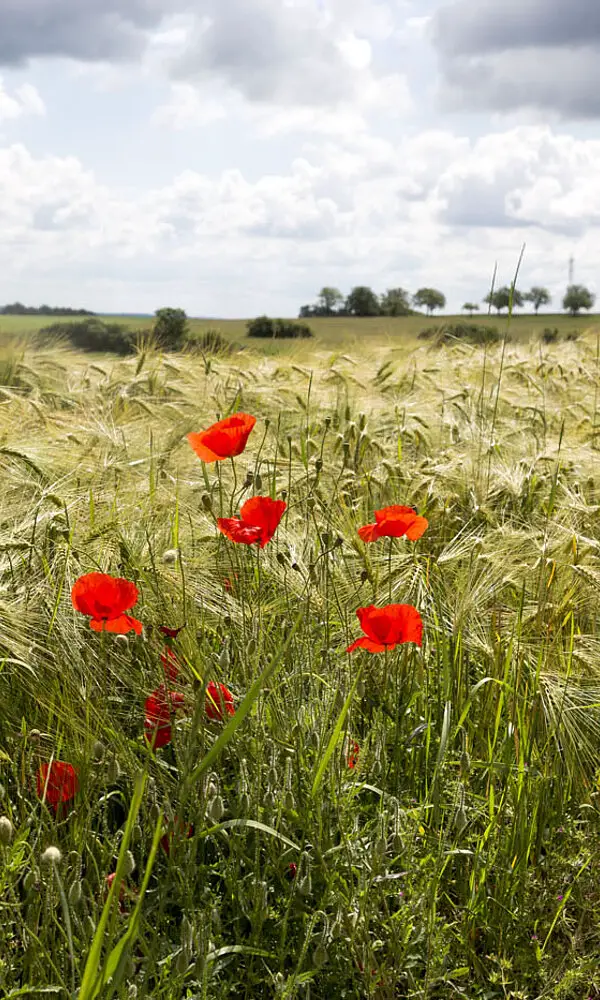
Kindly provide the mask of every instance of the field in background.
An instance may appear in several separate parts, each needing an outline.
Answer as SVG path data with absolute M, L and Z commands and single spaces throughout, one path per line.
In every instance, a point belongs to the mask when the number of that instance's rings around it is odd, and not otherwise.
M 77 994 L 106 898 L 138 772 L 150 776 L 133 826 L 125 894 L 113 904 L 103 955 L 128 931 L 122 960 L 112 964 L 119 999 L 442 1000 L 575 1000 L 600 996 L 600 784 L 600 372 L 593 318 L 540 317 L 536 324 L 592 330 L 574 343 L 515 342 L 483 349 L 460 345 L 436 349 L 403 336 L 437 320 L 314 321 L 322 342 L 286 345 L 279 358 L 255 343 L 243 354 L 202 358 L 149 354 L 124 360 L 53 350 L 0 350 L 0 809 L 15 827 L 11 844 L 0 846 L 0 995 L 26 996 L 48 987 L 62 1000 Z M 97 635 L 71 606 L 69 591 L 77 576 L 96 568 L 136 580 L 142 594 L 134 612 L 146 625 L 142 639 Z M 344 651 L 359 634 L 357 607 L 391 602 L 413 603 L 424 617 L 424 648 L 405 646 L 383 655 Z M 163 679 L 159 625 L 185 624 L 175 648 L 185 709 L 173 721 L 173 743 L 151 755 L 144 738 L 144 700 Z M 265 550 L 230 544 L 215 531 L 215 516 L 235 513 L 252 492 L 287 497 L 288 512 Z M 234 407 L 259 417 L 248 448 L 234 463 L 203 467 L 184 438 Z M 231 687 L 237 708 L 263 670 L 273 667 L 253 708 L 228 744 L 204 713 L 204 686 L 213 677 Z M 361 544 L 356 530 L 388 503 L 412 504 L 430 521 L 421 541 Z M 73 807 L 57 817 L 36 798 L 35 771 L 54 756 L 78 766 L 82 786 Z M 134 915 L 160 816 L 168 838 L 156 856 L 138 915 Z M 26 334 L 33 320 L 2 318 L 0 329 Z M 204 323 L 236 338 L 244 324 Z M 63 854 L 56 868 L 41 859 L 50 844 Z M 533 330 L 532 317 L 513 318 L 514 331 Z
M 471 319 L 467 316 L 428 316 L 360 318 L 320 318 L 298 321 L 308 323 L 320 344 L 327 346 L 355 347 L 360 350 L 366 337 L 372 342 L 416 337 L 420 331 L 432 326 L 458 322 L 472 322 L 495 327 L 502 333 L 510 325 L 511 337 L 518 340 L 535 339 L 545 328 L 558 329 L 561 335 L 574 331 L 583 332 L 600 328 L 600 316 L 581 315 L 575 318 L 561 314 L 547 314 L 538 316 L 514 314 L 509 322 L 506 315 L 498 316 L 476 315 Z M 55 322 L 55 318 L 23 316 L 0 316 L 0 343 L 8 336 L 27 335 Z M 209 329 L 218 330 L 224 337 L 236 341 L 246 341 L 246 320 L 208 320 L 190 319 L 191 331 L 204 332 Z M 137 317 L 99 316 L 109 322 L 122 322 L 134 329 L 149 329 L 152 324 L 152 317 Z

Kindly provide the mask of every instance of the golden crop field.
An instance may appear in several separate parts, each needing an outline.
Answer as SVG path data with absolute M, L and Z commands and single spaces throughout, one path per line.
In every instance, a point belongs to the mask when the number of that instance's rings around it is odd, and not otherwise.
M 511 322 L 512 341 L 486 346 L 434 346 L 415 337 L 427 320 L 313 321 L 317 340 L 200 356 L 144 351 L 125 359 L 26 344 L 38 318 L 0 318 L 0 575 L 0 859 L 1 865 L 0 994 L 7 997 L 239 998 L 578 998 L 599 995 L 600 733 L 600 359 L 595 320 L 516 317 Z M 257 421 L 193 440 L 186 438 L 238 413 Z M 547 326 L 582 331 L 578 340 L 544 344 L 535 333 Z M 205 322 L 233 340 L 244 336 L 244 323 Z M 115 586 L 89 573 L 129 581 Z

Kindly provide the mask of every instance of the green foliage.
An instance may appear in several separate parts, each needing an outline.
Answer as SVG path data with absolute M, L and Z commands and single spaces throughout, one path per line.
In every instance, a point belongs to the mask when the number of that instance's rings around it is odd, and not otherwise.
M 91 316 L 95 314 L 89 310 L 81 308 L 63 307 L 52 307 L 45 305 L 38 307 L 29 307 L 17 302 L 0 307 L 0 315 L 44 316 Z
M 320 315 L 333 315 L 343 302 L 344 300 L 342 293 L 337 288 L 326 286 L 321 289 L 318 298 L 318 304 L 321 310 Z
M 188 323 L 187 316 L 184 310 L 177 308 L 165 307 L 156 311 L 153 329 L 153 335 L 156 345 L 166 351 L 178 351 L 184 346 L 188 333 Z
M 507 286 L 503 286 L 498 289 L 488 294 L 483 301 L 494 308 L 499 314 L 505 309 L 509 309 L 512 300 L 512 308 L 522 307 L 524 303 L 524 297 L 516 288 L 512 289 Z
M 497 328 L 481 324 L 460 322 L 458 323 L 447 323 L 430 327 L 423 330 L 418 334 L 419 339 L 426 340 L 432 340 L 438 346 L 456 341 L 463 341 L 473 344 L 487 344 L 496 342 L 501 338 Z
M 577 315 L 581 310 L 588 310 L 592 309 L 595 302 L 595 296 L 585 286 L 574 284 L 569 287 L 563 299 L 563 309 L 568 312 L 573 316 Z
M 468 312 L 471 317 L 475 311 L 476 312 L 479 311 L 479 305 L 475 303 L 469 302 L 463 303 L 462 309 L 464 312 Z
M 140 336 L 138 332 L 132 330 L 124 324 L 114 322 L 108 323 L 94 317 L 80 321 L 55 323 L 40 330 L 35 338 L 41 343 L 52 341 L 58 338 L 65 338 L 74 348 L 101 353 L 112 353 L 120 355 L 127 355 L 135 352 Z
M 432 314 L 435 310 L 444 308 L 446 304 L 446 298 L 444 294 L 437 290 L 432 288 L 420 288 L 413 296 L 413 303 L 419 308 L 425 308 L 428 314 Z
M 202 331 L 195 331 L 188 333 L 185 345 L 186 349 L 204 354 L 231 354 L 240 349 L 239 345 L 223 336 L 219 330 L 210 328 L 208 330 Z
M 409 302 L 409 293 L 402 288 L 396 288 L 392 289 L 388 289 L 385 294 L 381 297 L 381 313 L 388 316 L 406 316 L 412 313 Z
M 544 305 L 548 305 L 552 300 L 550 293 L 545 287 L 539 286 L 533 286 L 530 291 L 523 296 L 523 302 L 531 302 L 534 307 L 535 314 L 537 315 L 540 307 Z
M 378 297 L 370 287 L 366 286 L 355 286 L 349 294 L 346 300 L 346 310 L 349 315 L 360 317 L 377 316 L 381 314 L 381 307 Z
M 247 336 L 255 338 L 288 339 L 307 339 L 313 337 L 313 333 L 310 327 L 307 325 L 280 319 L 272 319 L 266 316 L 261 316 L 247 323 Z

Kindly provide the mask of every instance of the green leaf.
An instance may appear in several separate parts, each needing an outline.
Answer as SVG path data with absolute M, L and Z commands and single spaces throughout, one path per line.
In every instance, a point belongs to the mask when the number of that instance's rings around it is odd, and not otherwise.
M 280 840 L 288 846 L 299 852 L 301 850 L 300 846 L 275 829 L 259 821 L 248 819 L 232 819 L 216 825 L 204 831 L 200 834 L 201 838 L 209 836 L 214 834 L 221 830 L 235 828 L 242 828 L 247 827 L 261 831 Z
M 315 774 L 311 791 L 311 796 L 315 798 L 324 777 L 325 771 L 339 741 L 345 721 L 353 700 L 361 672 L 359 667 L 354 682 L 343 706 L 330 739 L 327 747 L 320 761 Z
M 141 804 L 146 782 L 146 773 L 138 775 L 120 849 L 115 876 L 110 889 L 108 897 L 102 911 L 89 951 L 77 1000 L 94 1000 L 98 995 L 99 987 L 99 980 L 102 974 L 101 957 L 105 934 L 115 899 L 120 889 L 124 874 L 126 853 L 128 849 L 133 829 Z
M 244 720 L 246 718 L 266 683 L 278 670 L 302 620 L 304 612 L 303 609 L 298 615 L 285 641 L 251 686 L 239 707 L 211 748 L 188 777 L 188 783 L 194 782 L 211 767 L 231 741 Z

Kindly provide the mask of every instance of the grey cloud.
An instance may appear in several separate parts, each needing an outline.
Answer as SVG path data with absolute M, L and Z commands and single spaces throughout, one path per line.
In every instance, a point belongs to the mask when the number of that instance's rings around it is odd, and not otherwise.
M 33 57 L 70 57 L 87 61 L 133 57 L 145 46 L 144 32 L 159 23 L 168 8 L 168 0 L 0 0 L 0 65 L 19 65 Z
M 331 35 L 319 27 L 307 8 L 295 8 L 274 0 L 205 0 L 203 11 L 209 18 L 199 26 L 196 36 L 185 53 L 171 67 L 173 75 L 181 79 L 196 80 L 208 75 L 218 77 L 252 101 L 297 104 L 317 104 L 334 101 L 348 95 L 353 77 Z
M 592 119 L 600 117 L 600 3 L 595 0 L 461 0 L 439 10 L 433 19 L 432 37 L 440 56 L 442 75 L 441 104 L 448 109 L 492 110 L 501 112 L 527 108 L 536 108 L 569 119 Z
M 600 43 L 600 4 L 595 0 L 511 0 L 461 0 L 438 10 L 433 22 L 433 36 L 440 50 L 448 55 L 467 54 L 477 55 L 487 52 L 497 52 L 520 48 L 570 47 Z

